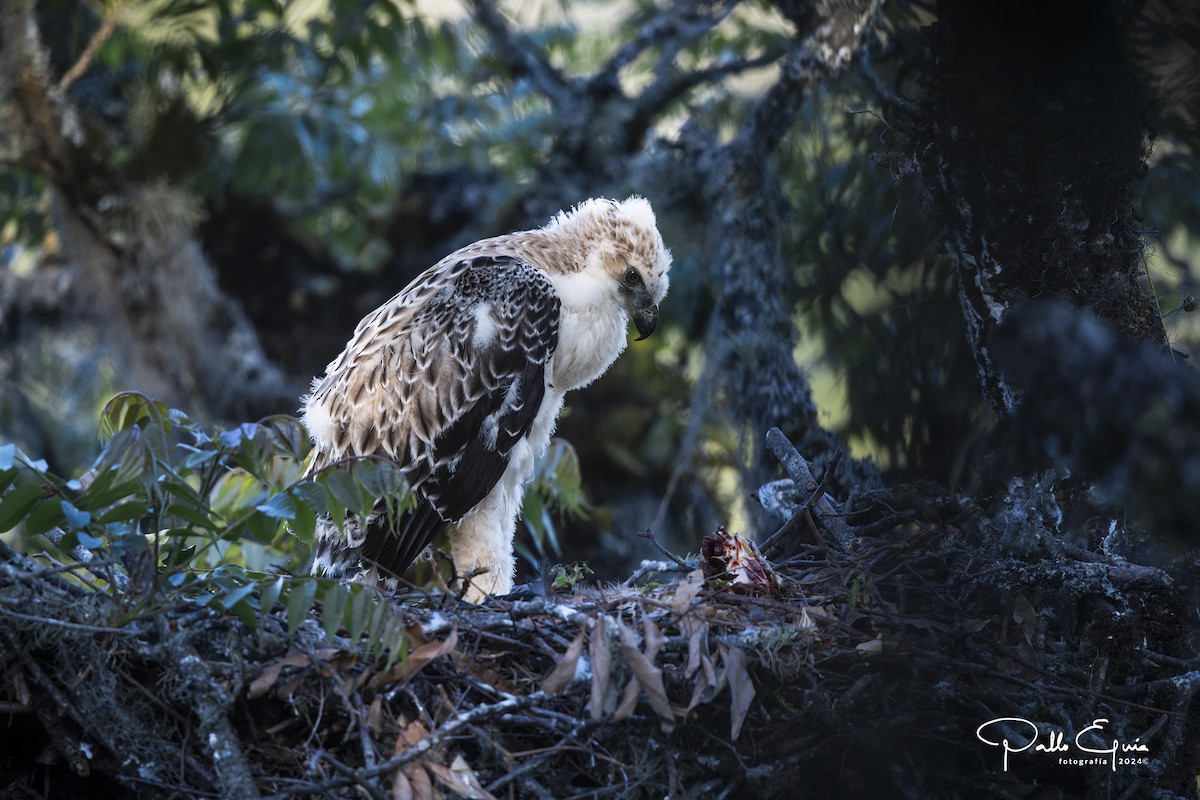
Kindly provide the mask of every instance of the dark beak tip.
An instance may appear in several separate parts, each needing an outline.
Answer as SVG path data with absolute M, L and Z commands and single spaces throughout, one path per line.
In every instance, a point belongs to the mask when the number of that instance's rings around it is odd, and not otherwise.
M 658 318 L 658 310 L 656 305 L 650 308 L 642 310 L 634 314 L 634 323 L 639 335 L 634 341 L 641 341 L 649 337 L 656 329 Z

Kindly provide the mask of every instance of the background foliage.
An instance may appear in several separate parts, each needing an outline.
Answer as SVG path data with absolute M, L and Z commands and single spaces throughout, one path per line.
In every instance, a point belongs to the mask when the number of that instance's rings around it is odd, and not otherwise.
M 54 193 L 45 177 L 19 158 L 0 169 L 0 233 L 5 248 L 0 436 L 71 475 L 91 460 L 90 421 L 113 391 L 142 389 L 221 427 L 268 414 L 292 413 L 305 384 L 339 350 L 358 319 L 448 250 L 481 236 L 540 223 L 550 214 L 591 194 L 645 193 L 654 202 L 677 263 L 660 335 L 633 347 L 608 377 L 576 397 L 559 430 L 579 454 L 583 494 L 565 501 L 578 512 L 585 494 L 596 509 L 557 520 L 571 533 L 568 560 L 590 559 L 609 572 L 644 546 L 632 533 L 651 524 L 685 551 L 718 521 L 751 528 L 763 525 L 744 498 L 748 440 L 763 435 L 730 418 L 731 398 L 749 392 L 744 374 L 714 373 L 713 326 L 724 292 L 720 246 L 684 170 L 666 179 L 656 158 L 672 145 L 685 153 L 693 140 L 730 142 L 774 81 L 802 13 L 788 5 L 761 2 L 700 4 L 690 11 L 653 3 L 518 3 L 498 11 L 494 6 L 355 0 L 297 3 L 250 0 L 159 0 L 152 2 L 45 0 L 36 9 L 57 75 L 81 67 L 65 94 L 86 115 L 95 143 L 91 181 L 138 187 L 91 224 L 125 226 L 123 236 L 167 230 L 194 231 L 221 293 L 246 313 L 274 372 L 267 390 L 235 405 L 210 397 L 211 373 L 152 386 L 124 367 L 119 337 L 108 342 L 103 308 L 77 319 L 81 268 L 54 224 Z M 921 186 L 879 157 L 889 136 L 889 116 L 919 93 L 916 68 L 928 55 L 920 27 L 932 19 L 930 7 L 908 2 L 886 5 L 862 63 L 819 86 L 781 138 L 774 163 L 782 209 L 783 303 L 824 423 L 894 478 L 932 478 L 954 487 L 972 480 L 969 465 L 990 422 L 962 336 L 955 275 L 937 247 L 937 228 L 922 211 Z M 1154 243 L 1148 271 L 1177 350 L 1187 350 L 1196 335 L 1190 298 L 1196 181 L 1188 95 L 1163 93 L 1146 184 L 1144 237 Z M 557 558 L 558 536 L 538 536 L 525 546 L 530 557 Z M 535 508 L 530 528 L 553 531 Z M 156 333 L 155 346 L 171 350 L 170 334 Z

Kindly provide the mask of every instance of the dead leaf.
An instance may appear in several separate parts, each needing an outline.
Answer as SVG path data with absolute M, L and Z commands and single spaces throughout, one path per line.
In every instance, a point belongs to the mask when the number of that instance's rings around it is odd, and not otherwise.
M 647 695 L 653 710 L 659 715 L 664 732 L 669 732 L 674 726 L 674 715 L 665 692 L 661 670 L 653 664 L 651 657 L 657 654 L 656 649 L 661 646 L 662 638 L 657 626 L 648 618 L 644 618 L 643 624 L 646 631 L 647 645 L 647 654 L 638 649 L 635 633 L 618 616 L 618 625 L 619 637 L 623 655 L 633 671 L 635 681 Z M 633 701 L 636 705 L 636 691 Z
M 407 763 L 393 774 L 393 785 L 392 790 L 393 798 L 401 797 L 407 800 L 433 800 L 433 784 L 422 763 Z M 397 721 L 401 727 L 394 746 L 394 753 L 399 754 L 421 741 L 428 735 L 428 729 L 419 719 L 408 723 L 402 715 Z
M 486 791 L 479 780 L 462 755 L 457 754 L 449 768 L 433 762 L 428 762 L 424 765 L 451 791 L 460 796 L 475 800 L 496 800 L 495 796 Z
M 393 775 L 391 796 L 393 800 L 413 800 L 414 796 L 413 789 L 408 779 L 404 773 L 403 769 L 397 769 Z
M 1023 594 L 1019 594 L 1014 598 L 1012 617 L 1022 632 L 1026 643 L 1032 646 L 1035 636 L 1035 628 L 1038 615 L 1033 606 Z
M 622 721 L 631 717 L 636 706 L 640 691 L 640 685 L 636 677 L 632 677 L 626 685 L 621 701 L 614 712 L 613 717 L 613 721 Z
M 691 678 L 695 674 L 701 663 L 701 656 L 707 652 L 707 635 L 709 627 L 707 622 L 696 620 L 689 634 L 688 643 L 688 656 L 685 668 L 685 677 Z
M 731 694 L 730 708 L 731 722 L 731 740 L 736 741 L 756 692 L 747 670 L 745 652 L 733 645 L 722 645 L 721 650 Z
M 376 694 L 368 709 L 367 718 L 367 723 L 368 729 L 372 735 L 378 734 L 382 726 L 382 708 L 383 694 Z
M 697 568 L 684 577 L 677 585 L 676 591 L 671 603 L 671 608 L 677 619 L 682 620 L 688 616 L 696 597 L 703 585 L 703 569 Z
M 856 645 L 856 650 L 861 653 L 870 654 L 883 652 L 884 644 L 882 634 L 879 634 L 876 638 Z
M 427 642 L 414 649 L 408 656 L 406 660 L 406 677 L 410 677 L 426 665 L 454 650 L 457 643 L 457 626 L 455 625 L 445 640 Z
M 643 628 L 645 643 L 646 644 L 645 653 L 646 658 L 653 664 L 664 642 L 664 638 L 656 623 L 648 616 L 643 616 Z
M 388 685 L 411 677 L 430 662 L 453 651 L 457 643 L 457 626 L 452 629 L 446 639 L 441 641 L 429 641 L 419 645 L 409 653 L 408 657 L 385 671 L 375 674 L 367 684 L 369 689 L 378 689 Z
M 252 681 L 247 690 L 248 699 L 255 699 L 267 693 L 275 684 L 284 668 L 289 666 L 296 667 L 306 667 L 311 663 L 308 655 L 299 651 L 293 650 L 281 658 L 269 663 L 259 675 Z
M 601 613 L 597 618 L 590 634 L 589 649 L 593 674 L 589 707 L 590 716 L 595 721 L 601 719 L 606 711 L 611 687 L 611 654 L 606 629 L 606 617 Z
M 586 625 L 583 625 L 579 632 L 555 667 L 543 682 L 541 689 L 547 694 L 552 695 L 560 693 L 569 685 L 575 675 L 578 662 L 583 650 L 586 631 Z
M 435 800 L 433 783 L 425 767 L 421 764 L 409 763 L 402 768 L 412 787 L 413 800 Z
M 702 654 L 700 658 L 700 669 L 690 702 L 685 710 L 689 712 L 699 704 L 706 704 L 712 701 L 720 692 L 726 681 L 726 670 L 715 670 L 710 657 L 706 654 Z

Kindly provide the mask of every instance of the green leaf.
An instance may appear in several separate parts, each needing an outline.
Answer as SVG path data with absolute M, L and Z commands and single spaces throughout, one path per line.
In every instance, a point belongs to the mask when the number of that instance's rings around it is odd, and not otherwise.
M 257 506 L 255 510 L 268 517 L 274 519 L 290 520 L 296 518 L 296 506 L 290 494 L 283 493 L 272 496 L 266 503 Z
M 238 471 L 230 471 L 221 476 L 210 495 L 210 503 L 212 510 L 227 520 L 234 518 L 257 506 L 266 497 L 266 492 L 259 480 L 250 474 Z
M 355 587 L 359 589 L 353 592 L 350 603 L 347 609 L 343 622 L 349 633 L 350 642 L 355 643 L 360 639 L 367 622 L 368 604 L 371 600 L 372 596 L 365 587 Z
M 153 473 L 154 457 L 141 428 L 135 426 L 117 430 L 93 466 L 97 472 L 116 471 L 113 483 L 139 482 Z
M 398 661 L 406 661 L 409 651 L 409 642 L 402 617 L 397 614 L 389 614 L 378 642 L 380 649 L 388 652 L 385 669 L 390 669 Z
M 331 583 L 325 592 L 322 599 L 322 625 L 329 640 L 334 639 L 341 626 L 342 617 L 348 600 L 348 588 L 338 583 Z
M 60 503 L 66 524 L 74 529 L 80 529 L 86 527 L 91 521 L 91 514 L 85 511 L 81 511 L 74 506 L 67 500 L 62 500 Z
M 398 466 L 391 462 L 361 461 L 354 465 L 353 470 L 354 477 L 358 480 L 369 496 L 375 498 L 396 495 L 408 490 L 407 484 Z
M 363 516 L 368 515 L 374 500 L 366 495 L 360 483 L 356 481 L 349 472 L 340 469 L 331 471 L 325 474 L 325 484 L 335 500 L 347 509 Z
M 379 602 L 373 602 L 368 610 L 368 619 L 365 631 L 366 640 L 373 646 L 378 640 L 379 634 L 385 619 L 389 615 L 391 610 L 387 603 Z
M 257 611 L 252 604 L 246 599 L 241 599 L 232 606 L 231 611 L 248 628 L 252 629 L 256 627 L 258 619 Z
M 330 497 L 329 491 L 322 485 L 314 481 L 305 481 L 293 487 L 292 493 L 295 498 L 318 514 L 328 512 Z
M 296 514 L 287 527 L 292 534 L 306 544 L 312 544 L 315 537 L 316 513 L 309 507 L 302 503 L 297 505 Z
M 78 530 L 75 534 L 79 545 L 88 550 L 96 550 L 104 544 L 104 539 L 93 536 L 84 530 Z
M 238 428 L 220 433 L 218 437 L 221 444 L 226 447 L 232 449 L 238 448 L 244 441 L 253 441 L 258 432 L 258 426 L 254 423 L 242 423 Z
M 43 492 L 42 486 L 34 484 L 27 484 L 14 488 L 0 499 L 0 533 L 6 532 L 12 529 L 28 515 L 42 496 Z
M 17 467 L 0 470 L 0 496 L 2 496 L 9 486 L 14 482 L 20 471 Z
M 269 583 L 265 584 L 262 588 L 259 605 L 261 611 L 264 615 L 270 613 L 281 594 L 284 584 L 284 580 L 283 576 L 279 576 Z
M 149 506 L 144 500 L 138 499 L 129 502 L 117 505 L 97 516 L 96 521 L 101 524 L 106 524 L 129 521 L 139 519 L 149 514 Z
M 107 507 L 118 501 L 141 493 L 141 486 L 134 482 L 118 483 L 119 475 L 117 469 L 105 469 L 96 473 L 92 482 L 84 493 L 75 499 L 75 505 L 79 508 L 95 514 L 99 510 Z
M 287 599 L 287 617 L 289 633 L 294 633 L 302 623 L 313 606 L 317 588 L 317 583 L 316 579 L 308 578 L 300 581 L 292 587 Z
M 25 520 L 24 528 L 26 535 L 39 535 L 45 533 L 53 528 L 62 524 L 65 520 L 63 510 L 58 503 L 50 502 L 41 502 L 28 515 Z
M 234 587 L 223 593 L 220 599 L 221 604 L 228 610 L 248 596 L 253 592 L 256 587 L 252 582 L 241 586 Z
M 209 531 L 215 531 L 219 527 L 216 522 L 212 520 L 210 511 L 200 503 L 194 504 L 185 500 L 177 500 L 169 504 L 167 509 L 168 513 L 184 521 Z

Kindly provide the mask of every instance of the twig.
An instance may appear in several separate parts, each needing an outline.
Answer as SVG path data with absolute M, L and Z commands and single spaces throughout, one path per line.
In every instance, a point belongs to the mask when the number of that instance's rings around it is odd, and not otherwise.
M 485 787 L 486 791 L 493 794 L 505 785 L 538 767 L 547 760 L 562 751 L 569 742 L 577 739 L 583 733 L 600 726 L 603 722 L 588 720 L 579 721 L 567 734 L 565 734 L 555 746 L 538 755 L 532 757 L 519 767 L 506 773 Z
M 514 71 L 526 74 L 557 110 L 565 110 L 571 103 L 572 98 L 567 80 L 538 52 L 534 46 L 514 33 L 502 15 L 489 0 L 469 0 L 474 16 L 495 41 L 494 53 Z
M 78 544 L 69 550 L 68 554 L 78 562 L 78 566 L 87 570 L 97 577 L 115 584 L 118 589 L 124 592 L 128 586 L 128 576 L 123 572 L 116 569 L 110 569 L 104 573 L 96 571 L 102 566 L 111 566 L 111 562 L 105 560 L 97 561 L 94 553 Z M 62 548 L 62 542 L 67 534 L 59 527 L 54 527 L 44 533 L 45 538 L 57 547 Z
M 7 598 L 0 598 L 0 614 L 14 618 L 46 625 L 58 627 L 83 632 L 109 634 L 132 635 L 138 632 L 125 628 L 97 626 L 68 622 L 45 617 L 24 614 L 3 606 L 11 601 Z
M 426 754 L 460 729 L 480 720 L 507 715 L 551 699 L 545 692 L 539 690 L 528 695 L 511 697 L 492 704 L 477 706 L 459 714 L 410 747 L 373 767 L 354 771 L 342 778 L 322 784 L 322 788 L 334 789 L 350 785 L 365 785 L 371 779 L 381 775 L 388 774 Z
M 844 454 L 840 447 L 835 453 L 829 464 L 826 468 L 823 476 L 817 487 L 806 501 L 799 508 L 788 522 L 772 535 L 760 546 L 760 550 L 765 556 L 781 537 L 791 530 L 798 522 L 803 512 L 809 510 L 818 499 L 824 496 L 835 469 Z
M 63 76 L 58 85 L 59 91 L 65 92 L 87 69 L 99 47 L 110 37 L 115 28 L 118 16 L 125 0 L 115 0 L 105 15 L 101 25 L 94 33 L 85 49 L 73 66 Z
M 738 2 L 726 2 L 711 15 L 702 17 L 697 14 L 694 0 L 685 0 L 676 3 L 673 7 L 657 15 L 616 51 L 592 81 L 614 82 L 619 72 L 634 61 L 651 46 L 658 46 L 665 50 L 664 56 L 673 59 L 680 49 L 698 39 L 721 23 L 733 10 Z
M 677 556 L 671 552 L 660 543 L 650 529 L 638 533 L 639 538 L 643 538 L 648 540 L 662 553 L 683 569 L 690 571 L 696 568 L 696 565 L 690 564 Z
M 840 548 L 844 551 L 852 550 L 852 529 L 841 519 L 841 515 L 825 495 L 825 489 L 841 456 L 840 448 L 822 479 L 818 481 L 814 476 L 810 464 L 779 429 L 773 427 L 768 431 L 766 439 L 769 448 L 782 465 L 799 490 L 804 491 L 810 486 L 815 487 L 811 497 L 800 510 L 810 507 Z

